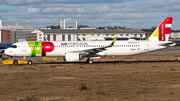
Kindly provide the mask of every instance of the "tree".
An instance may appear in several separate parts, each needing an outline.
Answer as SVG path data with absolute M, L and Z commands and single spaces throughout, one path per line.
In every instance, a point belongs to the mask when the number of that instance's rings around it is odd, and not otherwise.
M 114 29 L 118 29 L 119 27 L 118 26 L 114 26 Z
M 158 27 L 152 26 L 154 27 L 151 27 L 152 30 L 154 30 Z

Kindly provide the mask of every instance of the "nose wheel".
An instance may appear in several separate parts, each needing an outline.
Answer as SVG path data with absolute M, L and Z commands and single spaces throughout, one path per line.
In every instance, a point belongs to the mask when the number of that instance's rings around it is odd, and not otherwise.
M 86 62 L 90 64 L 94 63 L 92 62 L 94 61 L 90 58 L 88 58 Z

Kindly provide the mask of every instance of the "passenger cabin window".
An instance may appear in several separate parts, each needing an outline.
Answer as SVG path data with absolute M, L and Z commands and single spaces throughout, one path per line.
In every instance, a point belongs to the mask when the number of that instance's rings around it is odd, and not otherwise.
M 50 46 L 46 46 L 46 48 L 50 48 Z

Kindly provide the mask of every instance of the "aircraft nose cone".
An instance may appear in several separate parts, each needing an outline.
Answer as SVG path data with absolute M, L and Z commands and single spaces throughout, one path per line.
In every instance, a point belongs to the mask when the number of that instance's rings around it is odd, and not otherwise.
M 7 49 L 3 52 L 7 55 L 8 55 L 8 53 Z
M 12 55 L 10 53 L 12 52 L 8 49 L 7 49 L 3 52 L 7 55 Z

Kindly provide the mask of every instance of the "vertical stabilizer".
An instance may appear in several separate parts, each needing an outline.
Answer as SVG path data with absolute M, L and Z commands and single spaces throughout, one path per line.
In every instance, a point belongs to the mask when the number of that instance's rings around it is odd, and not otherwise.
M 156 29 L 147 40 L 152 41 L 168 41 L 169 36 L 171 29 L 173 18 L 174 17 L 166 17 L 164 20 Z
M 78 41 L 84 41 L 78 36 L 77 35 Z
M 49 41 L 45 35 L 44 35 L 43 39 L 44 37 L 44 41 Z

